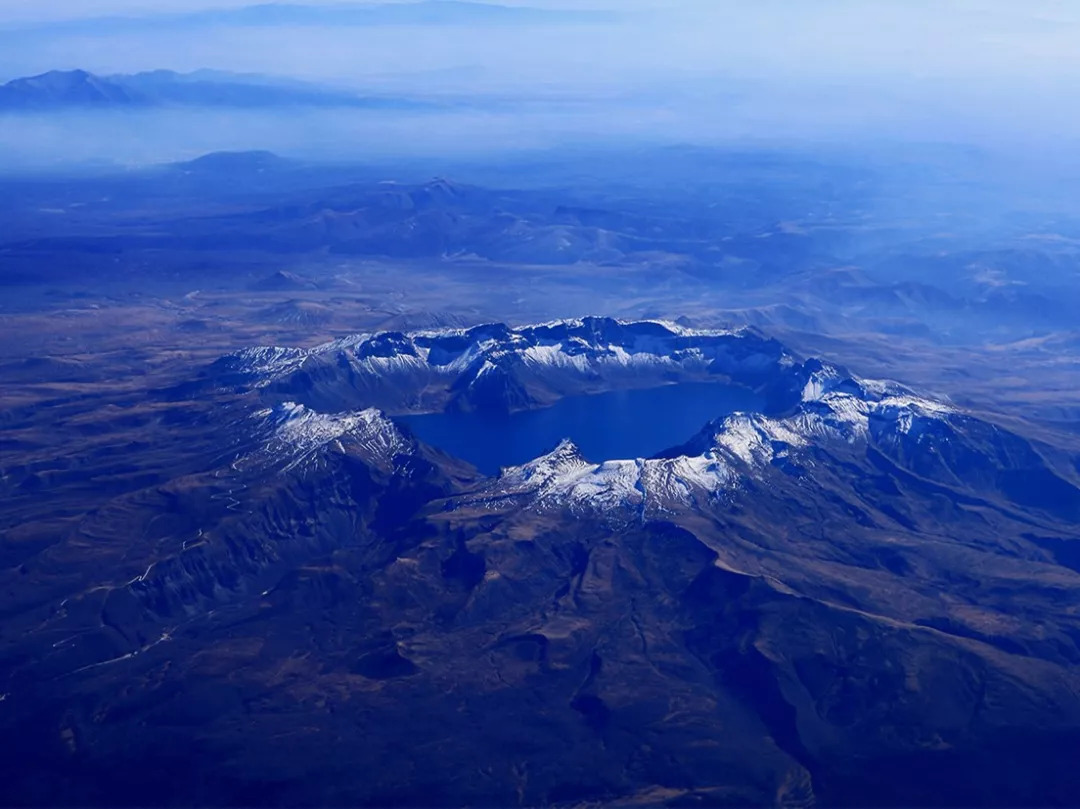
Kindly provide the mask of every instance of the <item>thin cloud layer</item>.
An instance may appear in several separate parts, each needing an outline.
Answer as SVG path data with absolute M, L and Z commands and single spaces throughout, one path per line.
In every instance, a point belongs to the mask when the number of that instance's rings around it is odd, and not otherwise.
M 512 0 L 499 4 L 433 2 L 346 4 L 299 2 L 254 8 L 240 0 L 172 0 L 152 4 L 123 0 L 97 2 L 8 0 L 0 12 L 0 76 L 6 80 L 56 69 L 83 69 L 103 75 L 161 69 L 193 71 L 203 68 L 294 77 L 331 85 L 454 105 L 454 115 L 444 118 L 446 148 L 505 148 L 539 141 L 556 146 L 566 138 L 649 138 L 670 143 L 735 139 L 795 140 L 805 138 L 952 141 L 1007 148 L 1067 148 L 1080 134 L 1080 56 L 1074 46 L 1080 31 L 1080 10 L 1070 3 L 1042 0 L 1020 5 L 1006 0 L 884 0 L 870 4 L 856 0 L 761 0 L 752 4 L 727 0 L 616 2 L 612 0 Z M 312 130 L 320 143 L 371 149 L 369 132 L 393 129 L 397 148 L 432 148 L 430 124 L 410 138 L 408 120 L 370 117 L 344 123 L 312 119 L 286 129 L 306 132 L 296 146 L 310 150 Z M 255 132 L 252 146 L 279 138 Z

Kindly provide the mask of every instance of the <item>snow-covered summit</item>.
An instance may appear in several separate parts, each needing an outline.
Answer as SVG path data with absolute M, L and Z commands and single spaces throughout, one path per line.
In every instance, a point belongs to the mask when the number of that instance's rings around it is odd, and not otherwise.
M 386 465 L 417 443 L 390 420 L 386 413 L 492 406 L 507 409 L 539 407 L 565 396 L 629 387 L 644 387 L 704 379 L 744 385 L 758 391 L 764 404 L 759 412 L 731 414 L 708 424 L 684 445 L 652 458 L 593 461 L 571 441 L 564 441 L 545 456 L 506 470 L 460 502 L 597 512 L 639 512 L 644 516 L 699 503 L 711 503 L 738 488 L 767 481 L 775 468 L 812 476 L 822 453 L 859 452 L 871 447 L 898 457 L 913 457 L 947 447 L 957 433 L 950 424 L 963 418 L 950 405 L 916 393 L 896 383 L 861 379 L 824 360 L 800 360 L 778 343 L 754 332 L 698 331 L 659 321 L 626 322 L 603 318 L 582 318 L 514 329 L 503 324 L 410 333 L 386 332 L 343 339 L 306 351 L 278 348 L 254 349 L 234 356 L 280 401 L 259 415 L 274 426 L 267 451 L 286 457 L 293 465 L 321 457 L 323 450 L 349 446 Z M 337 406 L 341 401 L 364 403 L 360 409 Z
M 564 396 L 621 388 L 655 386 L 672 382 L 702 380 L 729 381 L 755 388 L 778 387 L 786 398 L 793 398 L 803 383 L 799 362 L 780 344 L 751 331 L 695 330 L 664 321 L 626 321 L 594 317 L 515 328 L 497 323 L 462 329 L 353 335 L 307 350 L 272 347 L 251 349 L 224 357 L 211 369 L 212 376 L 224 383 L 262 389 L 272 401 L 297 401 L 320 410 L 335 411 L 378 407 L 394 415 L 442 410 L 447 408 L 517 410 L 550 404 Z
M 904 441 L 919 441 L 919 427 L 932 423 L 943 426 L 957 412 L 949 405 L 916 395 L 894 383 L 855 379 L 825 365 L 805 384 L 800 403 L 784 415 L 770 416 L 760 413 L 736 413 L 709 424 L 687 444 L 654 458 L 615 460 L 592 464 L 571 441 L 565 441 L 550 453 L 521 466 L 508 468 L 476 498 L 497 508 L 509 504 L 538 509 L 565 508 L 584 513 L 634 513 L 650 518 L 676 507 L 711 502 L 752 481 L 764 481 L 771 466 L 788 460 L 812 470 L 814 452 L 874 443 L 893 450 Z
M 523 486 L 534 488 L 542 488 L 550 482 L 587 468 L 591 466 L 575 443 L 569 439 L 564 439 L 553 451 L 521 466 L 512 468 L 515 476 Z
M 386 465 L 393 464 L 396 457 L 411 450 L 413 444 L 386 415 L 375 409 L 349 413 L 331 414 L 318 413 L 302 405 L 290 402 L 256 412 L 255 418 L 270 428 L 270 435 L 266 443 L 266 454 L 278 461 L 284 461 L 286 468 L 293 468 L 315 462 L 324 450 L 332 450 L 343 453 L 350 449 L 360 452 L 369 460 Z
M 524 465 L 504 469 L 499 477 L 461 502 L 498 509 L 508 506 L 535 509 L 567 509 L 582 514 L 608 514 L 630 511 L 643 514 L 661 513 L 674 505 L 691 503 L 697 497 L 712 499 L 736 484 L 736 476 L 731 466 L 716 457 L 618 460 L 595 463 L 586 460 L 572 442 L 565 441 L 552 452 Z

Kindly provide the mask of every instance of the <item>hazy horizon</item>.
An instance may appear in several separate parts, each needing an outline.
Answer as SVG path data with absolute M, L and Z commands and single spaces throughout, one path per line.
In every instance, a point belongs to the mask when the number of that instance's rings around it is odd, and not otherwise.
M 133 0 L 27 2 L 16 0 L 0 8 L 0 76 L 4 81 L 54 70 L 83 69 L 101 75 L 168 69 L 183 72 L 212 69 L 294 78 L 367 93 L 437 102 L 454 107 L 436 119 L 393 114 L 337 115 L 215 117 L 209 132 L 206 115 L 7 117 L 0 138 L 8 161 L 53 162 L 81 154 L 83 159 L 113 159 L 111 145 L 121 142 L 126 160 L 169 159 L 181 153 L 167 135 L 178 132 L 201 148 L 263 148 L 338 156 L 376 151 L 398 154 L 553 148 L 565 143 L 602 143 L 626 138 L 663 143 L 795 142 L 799 141 L 953 143 L 1009 151 L 1069 149 L 1080 134 L 1080 58 L 1072 48 L 1080 23 L 1080 9 L 1048 0 L 1018 7 L 1002 0 L 864 4 L 840 0 L 794 6 L 777 0 L 752 5 L 694 0 L 679 3 L 547 0 L 488 3 L 295 3 L 259 6 L 237 0 L 176 0 L 147 7 Z M 382 9 L 398 6 L 395 15 L 334 17 L 355 8 Z M 518 13 L 482 15 L 484 5 Z M 247 8 L 239 17 L 219 13 Z

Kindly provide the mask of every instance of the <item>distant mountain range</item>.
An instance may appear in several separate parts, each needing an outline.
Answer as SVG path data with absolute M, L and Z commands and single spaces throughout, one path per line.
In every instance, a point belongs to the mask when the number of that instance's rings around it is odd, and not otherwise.
M 876 331 L 886 326 L 895 334 L 924 334 L 929 327 L 954 336 L 975 336 L 988 325 L 1023 335 L 1035 323 L 1073 329 L 1078 298 L 1066 281 L 1080 253 L 1073 239 L 1011 243 L 1006 239 L 992 245 L 911 243 L 897 233 L 895 254 L 852 256 L 851 243 L 862 236 L 859 222 L 834 219 L 834 225 L 795 230 L 778 227 L 773 201 L 754 204 L 752 187 L 716 207 L 697 198 L 655 202 L 538 187 L 509 189 L 434 179 L 422 169 L 393 182 L 380 168 L 358 164 L 313 164 L 263 151 L 213 152 L 193 160 L 85 180 L 59 192 L 45 184 L 31 200 L 24 186 L 8 194 L 9 206 L 22 215 L 0 217 L 1 282 L 39 283 L 39 267 L 48 266 L 52 279 L 72 270 L 71 257 L 123 256 L 126 262 L 168 256 L 185 263 L 197 256 L 241 254 L 252 249 L 291 261 L 307 256 L 370 257 L 468 264 L 503 262 L 538 267 L 662 268 L 672 283 L 721 285 L 729 290 L 754 290 L 731 321 L 778 331 L 827 332 L 838 318 L 866 320 Z M 206 209 L 207 199 L 230 200 L 228 208 Z M 109 196 L 110 206 L 84 205 L 83 200 Z M 247 286 L 266 276 L 265 272 L 241 281 Z M 698 156 L 701 167 L 710 166 L 712 158 Z M 986 267 L 1005 273 L 1006 284 Z M 63 218 L 48 211 L 68 210 Z M 119 217 L 121 210 L 141 215 Z
M 397 98 L 364 96 L 354 93 L 302 82 L 254 75 L 244 75 L 205 70 L 186 74 L 163 70 L 124 75 L 99 76 L 83 70 L 58 71 L 16 79 L 0 87 L 0 111 L 59 111 L 73 109 L 124 109 L 170 107 L 248 108 L 257 109 L 288 107 L 352 108 L 361 109 L 416 109 L 428 106 L 420 102 Z

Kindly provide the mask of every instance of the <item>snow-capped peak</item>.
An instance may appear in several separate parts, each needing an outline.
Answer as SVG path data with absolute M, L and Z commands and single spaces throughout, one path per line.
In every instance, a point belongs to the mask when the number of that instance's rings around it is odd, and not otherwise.
M 343 410 L 376 406 L 394 414 L 440 411 L 447 407 L 516 409 L 548 404 L 560 398 L 606 387 L 617 388 L 659 385 L 682 381 L 728 381 L 753 387 L 798 371 L 799 363 L 776 342 L 749 331 L 693 330 L 675 323 L 648 320 L 628 322 L 607 318 L 584 318 L 516 328 L 496 323 L 464 329 L 364 334 L 343 338 L 309 350 L 269 348 L 253 349 L 225 358 L 217 364 L 218 380 L 266 389 L 270 399 L 299 401 L 322 410 Z
M 563 439 L 555 449 L 544 455 L 519 467 L 512 467 L 504 470 L 504 475 L 517 477 L 525 483 L 541 485 L 554 478 L 591 466 L 575 443 L 569 439 Z
M 254 416 L 271 427 L 272 432 L 266 446 L 267 454 L 276 459 L 286 459 L 288 468 L 306 464 L 327 448 L 345 452 L 346 446 L 357 449 L 371 460 L 383 463 L 392 463 L 395 457 L 409 449 L 412 443 L 386 415 L 375 408 L 351 413 L 329 414 L 318 413 L 299 404 L 289 402 L 257 412 Z
M 763 393 L 762 412 L 734 414 L 709 425 L 685 446 L 658 458 L 589 462 L 572 441 L 564 441 L 551 452 L 524 465 L 507 468 L 478 494 L 481 500 L 567 506 L 577 509 L 641 508 L 642 513 L 715 496 L 766 474 L 776 460 L 801 457 L 799 468 L 813 468 L 812 449 L 873 442 L 890 447 L 930 433 L 930 422 L 949 419 L 953 409 L 893 383 L 859 379 L 838 366 L 815 359 L 799 361 L 779 343 L 752 332 L 697 331 L 661 321 L 624 322 L 608 318 L 585 318 L 517 328 L 498 323 L 464 329 L 358 335 L 305 351 L 273 348 L 248 351 L 242 358 L 275 380 L 274 397 L 297 394 L 321 410 L 342 410 L 341 403 L 356 401 L 400 412 L 421 412 L 452 407 L 533 407 L 587 391 L 709 380 L 739 383 Z M 263 414 L 275 424 L 271 447 L 298 463 L 344 441 L 386 464 L 411 443 L 381 410 L 369 409 L 327 415 L 288 401 Z
M 715 450 L 726 454 L 751 467 L 761 466 L 772 461 L 779 448 L 803 447 L 808 443 L 806 437 L 785 420 L 775 420 L 756 414 L 737 413 L 724 419 L 713 436 Z
M 562 442 L 554 451 L 522 466 L 507 468 L 477 498 L 499 508 L 508 503 L 537 509 L 568 508 L 578 512 L 650 516 L 678 506 L 709 501 L 764 475 L 766 469 L 780 459 L 802 459 L 801 466 L 814 467 L 809 451 L 816 447 L 849 446 L 861 441 L 893 441 L 908 433 L 919 420 L 947 420 L 955 411 L 946 404 L 917 396 L 896 384 L 853 379 L 826 366 L 819 377 L 812 377 L 802 402 L 785 416 L 772 417 L 759 413 L 736 413 L 707 425 L 695 440 L 663 457 L 590 463 L 570 440 Z
M 555 450 L 524 465 L 504 469 L 501 475 L 467 501 L 496 508 L 507 503 L 540 509 L 567 508 L 582 514 L 611 514 L 631 508 L 642 516 L 663 512 L 678 503 L 688 502 L 697 496 L 712 498 L 733 484 L 735 479 L 729 464 L 715 456 L 692 458 L 613 460 L 598 464 L 587 461 L 572 441 L 564 439 Z

